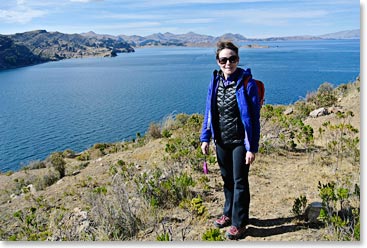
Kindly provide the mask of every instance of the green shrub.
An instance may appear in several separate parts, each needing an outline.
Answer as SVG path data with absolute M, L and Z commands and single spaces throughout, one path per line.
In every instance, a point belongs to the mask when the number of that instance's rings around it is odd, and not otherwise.
M 317 92 L 308 94 L 306 98 L 306 101 L 314 106 L 314 108 L 327 107 L 331 106 L 335 104 L 337 100 L 336 93 L 335 93 L 333 85 L 327 82 L 321 84 L 318 89 Z
M 190 186 L 195 186 L 195 182 L 193 181 L 192 177 L 185 173 L 171 174 L 163 175 L 163 171 L 157 168 L 154 172 L 150 174 L 146 172 L 141 175 L 135 176 L 134 181 L 138 189 L 139 194 L 153 207 L 161 207 L 165 208 L 168 207 L 177 206 L 182 200 L 191 196 Z
M 102 194 L 106 195 L 107 193 L 107 188 L 104 186 L 100 186 L 102 187 L 95 187 L 97 188 L 93 189 L 93 192 L 98 194 Z
M 46 240 L 49 235 L 51 234 L 48 229 L 47 222 L 47 217 L 42 215 L 42 209 L 33 206 L 28 208 L 14 212 L 13 216 L 17 224 L 17 229 L 12 232 L 16 234 L 11 235 L 9 239 L 13 240 L 43 241 Z
M 63 157 L 68 158 L 74 157 L 75 156 L 75 152 L 73 150 L 69 149 L 66 150 L 62 153 Z
M 348 117 L 354 114 L 350 112 L 345 114 L 342 113 L 338 115 L 341 122 L 335 124 L 331 124 L 330 121 L 323 123 L 319 131 L 322 134 L 326 141 L 326 149 L 329 155 L 334 155 L 336 158 L 336 167 L 338 167 L 341 162 L 344 158 L 352 158 L 352 164 L 359 164 L 360 158 L 360 146 L 359 148 L 360 141 L 358 136 L 359 130 L 350 124 L 347 119 Z
M 292 213 L 296 215 L 297 216 L 299 216 L 303 214 L 306 208 L 307 203 L 307 199 L 306 196 L 302 195 L 301 196 L 295 199 L 294 202 L 292 209 Z
M 360 190 L 358 185 L 356 184 L 353 192 L 347 187 L 344 186 L 338 187 L 335 182 L 324 184 L 319 183 L 318 187 L 319 189 L 319 194 L 322 200 L 323 206 L 320 212 L 319 220 L 326 224 L 328 228 L 329 234 L 327 238 L 331 240 L 360 240 Z
M 81 153 L 78 157 L 77 155 L 77 160 L 82 161 L 86 161 L 90 160 L 90 153 L 86 151 L 86 152 Z
M 172 136 L 172 132 L 168 131 L 170 130 L 165 129 L 162 131 L 162 135 L 164 138 L 168 138 Z
M 203 204 L 203 199 L 202 201 L 201 197 L 196 197 L 191 200 L 191 209 L 194 213 L 195 215 L 199 216 L 203 216 L 207 214 L 207 209 Z
M 179 126 L 177 127 L 181 127 L 185 126 L 190 116 L 188 114 L 180 113 L 181 114 L 177 114 L 175 118 L 176 122 L 176 124 Z
M 225 239 L 220 232 L 220 229 L 216 228 L 209 228 L 202 236 L 202 240 L 207 241 L 224 241 Z
M 171 241 L 170 238 L 170 236 L 168 232 L 164 232 L 166 233 L 163 233 L 157 236 L 156 239 L 158 241 Z
M 62 155 L 63 154 L 59 152 L 55 152 L 54 154 L 53 152 L 49 158 L 49 160 L 52 166 L 55 170 L 59 172 L 60 178 L 63 178 L 65 175 L 65 165 L 66 163 Z

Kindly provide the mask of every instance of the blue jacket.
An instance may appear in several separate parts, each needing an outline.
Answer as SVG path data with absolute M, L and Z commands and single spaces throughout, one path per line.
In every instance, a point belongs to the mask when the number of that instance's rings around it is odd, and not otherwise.
M 260 107 L 258 91 L 256 83 L 252 78 L 251 69 L 246 69 L 238 68 L 235 74 L 239 74 L 236 89 L 236 96 L 241 118 L 245 131 L 245 138 L 244 143 L 246 150 L 254 153 L 258 152 L 260 133 Z M 211 137 L 215 141 L 212 119 L 213 116 L 217 116 L 216 110 L 218 85 L 220 77 L 215 69 L 210 83 L 207 96 L 205 113 L 201 136 L 200 137 L 200 142 L 210 142 Z M 244 91 L 244 80 L 246 77 L 250 77 L 246 88 Z

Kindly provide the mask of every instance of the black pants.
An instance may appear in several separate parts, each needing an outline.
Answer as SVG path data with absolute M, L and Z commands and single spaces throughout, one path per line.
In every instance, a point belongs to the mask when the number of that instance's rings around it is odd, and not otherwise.
M 249 215 L 250 195 L 248 175 L 250 166 L 246 164 L 245 155 L 246 157 L 246 150 L 243 144 L 237 144 L 225 145 L 216 143 L 216 147 L 217 159 L 220 167 L 221 173 L 224 183 L 224 189 L 225 201 L 223 214 L 231 218 L 233 226 L 239 228 L 247 225 L 249 220 Z

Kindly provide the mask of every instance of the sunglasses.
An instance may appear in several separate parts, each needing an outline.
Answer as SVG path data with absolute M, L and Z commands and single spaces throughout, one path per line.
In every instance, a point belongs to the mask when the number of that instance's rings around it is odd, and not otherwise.
M 228 57 L 230 58 L 224 57 L 218 58 L 218 62 L 221 64 L 226 64 L 228 60 L 230 63 L 234 63 L 238 62 L 238 58 L 239 60 L 238 56 L 234 55 L 232 56 Z

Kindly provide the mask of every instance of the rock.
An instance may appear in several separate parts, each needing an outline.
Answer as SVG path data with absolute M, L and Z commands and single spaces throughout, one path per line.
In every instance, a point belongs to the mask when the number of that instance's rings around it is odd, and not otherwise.
M 293 108 L 289 108 L 282 113 L 285 115 L 289 115 L 293 113 Z
M 27 186 L 28 189 L 31 194 L 34 195 L 36 192 L 36 190 L 32 184 L 31 184 Z
M 305 212 L 305 219 L 310 223 L 317 224 L 321 222 L 318 219 L 320 212 L 322 208 L 322 203 L 320 202 L 313 202 L 307 206 Z
M 13 193 L 13 194 L 10 195 L 11 200 L 12 199 L 14 199 L 18 198 L 18 195 L 17 195 Z
M 325 108 L 323 107 L 312 111 L 309 115 L 309 116 L 314 118 L 326 115 L 328 114 L 328 110 Z
M 73 177 L 74 176 L 80 174 L 81 171 L 79 170 L 75 170 L 77 171 L 72 172 Z

